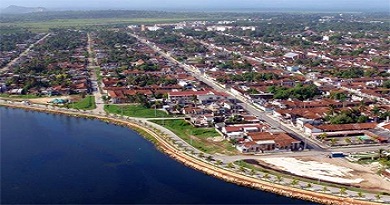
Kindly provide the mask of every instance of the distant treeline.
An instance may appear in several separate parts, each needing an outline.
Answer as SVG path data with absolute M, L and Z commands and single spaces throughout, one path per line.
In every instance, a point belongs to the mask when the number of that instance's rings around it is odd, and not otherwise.
M 0 22 L 5 23 L 11 23 L 21 21 L 43 21 L 59 19 L 85 19 L 108 18 L 148 18 L 161 18 L 172 19 L 177 18 L 181 19 L 185 18 L 198 19 L 216 19 L 229 17 L 232 19 L 238 18 L 244 14 L 240 14 L 232 13 L 228 15 L 225 13 L 214 13 L 192 12 L 187 13 L 181 12 L 148 11 L 122 10 L 105 10 L 99 11 L 60 11 L 40 12 L 25 14 L 2 14 L 0 17 Z
M 27 22 L 32 22 L 45 21 L 59 19 L 91 19 L 114 18 L 135 18 L 139 19 L 142 18 L 179 19 L 210 20 L 223 20 L 250 19 L 267 19 L 280 20 L 280 22 L 290 21 L 293 18 L 295 22 L 307 22 L 308 18 L 313 20 L 321 18 L 323 16 L 332 15 L 329 13 L 299 13 L 263 12 L 242 13 L 228 12 L 178 12 L 156 11 L 123 10 L 95 10 L 91 11 L 59 11 L 39 12 L 24 14 L 0 14 L 0 23 Z M 389 21 L 389 15 L 385 12 L 379 12 L 375 13 L 353 13 L 354 18 L 361 16 L 363 19 L 382 20 Z

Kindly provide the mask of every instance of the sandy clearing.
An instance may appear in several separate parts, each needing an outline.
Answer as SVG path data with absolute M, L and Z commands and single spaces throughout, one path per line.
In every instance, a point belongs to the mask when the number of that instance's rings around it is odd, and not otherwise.
M 54 97 L 49 97 L 39 98 L 29 99 L 30 102 L 40 104 L 49 104 L 47 103 L 55 99 L 68 99 L 72 101 L 76 100 L 75 99 L 74 97 L 70 96 L 58 96 Z
M 349 180 L 356 181 L 360 180 L 360 182 L 353 184 L 359 186 L 364 189 L 375 191 L 385 192 L 390 193 L 390 182 L 381 176 L 376 173 L 381 166 L 376 163 L 370 165 L 353 163 L 343 158 L 330 158 L 323 156 L 309 156 L 307 157 L 301 157 L 293 158 L 294 160 L 304 162 L 317 162 L 315 163 L 310 163 L 315 167 L 317 163 L 321 163 L 328 166 L 332 166 L 339 167 L 343 170 L 348 171 L 347 173 L 342 173 L 336 174 L 332 178 L 339 181 L 334 181 L 340 183 L 340 181 L 336 178 L 340 178 L 344 180 Z M 285 163 L 280 161 L 277 165 L 272 163 L 277 158 L 269 158 L 267 163 L 266 160 L 260 160 L 260 163 L 265 163 L 275 168 L 286 171 L 292 173 L 293 170 L 298 171 L 297 168 L 299 169 L 299 163 L 293 163 L 286 166 L 278 165 Z M 293 173 L 297 175 L 315 178 L 314 177 L 312 171 L 306 171 L 304 170 L 299 173 L 301 174 Z M 321 174 L 326 176 L 327 172 Z M 337 176 L 343 174 L 343 177 Z M 326 178 L 321 178 L 319 179 L 323 180 Z
M 356 184 L 362 182 L 364 179 L 356 177 L 351 173 L 353 170 L 349 168 L 334 165 L 327 163 L 320 162 L 314 161 L 304 161 L 293 158 L 270 158 L 261 160 L 267 163 L 274 165 L 284 170 L 297 175 L 302 176 L 310 177 L 326 181 L 349 184 Z

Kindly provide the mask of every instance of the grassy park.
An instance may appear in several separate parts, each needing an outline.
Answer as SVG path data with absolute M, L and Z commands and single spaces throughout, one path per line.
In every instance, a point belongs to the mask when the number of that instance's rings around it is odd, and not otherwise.
M 2 94 L 0 94 L 0 97 L 5 98 L 21 99 L 30 99 L 39 98 L 41 97 L 34 94 L 18 95 Z
M 194 147 L 206 153 L 212 154 L 216 153 L 231 154 L 236 154 L 237 152 L 235 148 L 228 142 L 226 140 L 222 141 L 213 141 L 213 137 L 220 137 L 220 134 L 212 128 L 198 128 L 194 127 L 189 123 L 184 120 L 178 120 L 153 120 L 152 122 L 159 124 L 167 128 L 173 132 L 188 143 Z
M 82 110 L 89 110 L 94 109 L 96 108 L 95 101 L 95 97 L 93 96 L 87 96 L 84 98 L 80 99 L 80 100 L 69 104 L 69 108 L 77 109 Z
M 160 110 L 156 110 L 152 108 L 147 108 L 141 105 L 105 105 L 104 108 L 106 112 L 113 114 L 118 114 L 126 116 L 135 117 L 150 118 L 169 117 L 169 115 L 165 112 Z

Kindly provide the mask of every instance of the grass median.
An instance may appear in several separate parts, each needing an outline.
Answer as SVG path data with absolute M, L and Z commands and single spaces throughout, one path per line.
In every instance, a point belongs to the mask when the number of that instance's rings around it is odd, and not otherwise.
M 151 108 L 147 108 L 141 105 L 105 105 L 104 108 L 105 111 L 112 114 L 117 114 L 132 117 L 151 118 L 155 118 L 155 117 L 159 118 L 164 117 L 169 117 L 169 115 L 165 112 L 161 110 L 156 110 Z

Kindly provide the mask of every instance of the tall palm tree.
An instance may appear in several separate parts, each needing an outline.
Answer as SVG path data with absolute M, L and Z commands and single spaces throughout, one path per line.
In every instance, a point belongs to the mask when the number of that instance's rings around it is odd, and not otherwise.
M 360 198 L 364 198 L 365 196 L 360 190 L 357 194 L 359 197 Z
M 379 201 L 381 198 L 382 197 L 380 193 L 379 193 L 377 194 L 376 194 L 375 198 Z
M 323 186 L 323 189 L 322 190 L 324 194 L 326 192 L 329 191 L 328 187 L 327 186 Z
M 345 187 L 342 187 L 342 189 L 341 187 L 339 191 L 340 195 L 341 196 L 342 196 L 346 194 L 347 192 L 345 191 L 347 191 Z
M 283 181 L 283 180 L 282 176 L 278 175 L 277 174 L 276 179 L 279 183 Z
M 291 181 L 291 185 L 294 187 L 300 182 L 296 179 L 294 179 Z
M 331 146 L 333 146 L 337 143 L 337 139 L 335 138 L 331 138 Z

